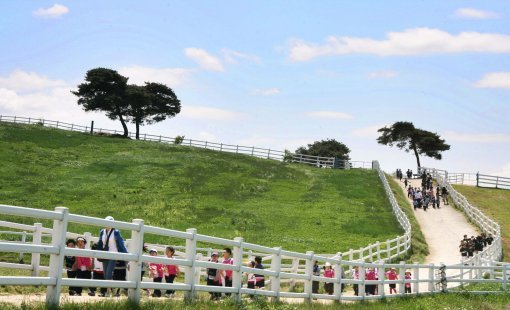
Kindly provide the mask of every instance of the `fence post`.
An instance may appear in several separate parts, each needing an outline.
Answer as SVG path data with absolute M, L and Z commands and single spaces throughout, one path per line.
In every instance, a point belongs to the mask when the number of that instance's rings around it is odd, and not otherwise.
M 380 247 L 380 243 L 378 240 L 376 243 L 377 256 L 377 260 L 379 261 L 381 260 Z
M 236 147 L 236 155 L 238 152 L 239 146 L 237 144 Z
M 275 272 L 276 272 L 276 276 L 271 277 L 271 290 L 275 292 L 276 292 L 276 297 L 273 297 L 273 302 L 278 302 L 281 288 L 280 285 L 280 280 L 281 258 L 281 247 L 276 247 L 275 250 L 277 250 L 277 253 L 272 255 L 271 264 L 271 270 Z
M 195 276 L 195 267 L 196 245 L 196 239 L 195 235 L 197 234 L 197 229 L 191 228 L 186 230 L 186 232 L 192 234 L 192 239 L 186 239 L 186 251 L 185 255 L 186 259 L 191 261 L 191 266 L 187 266 L 184 268 L 185 272 L 185 283 L 190 286 L 190 291 L 186 292 L 185 297 L 186 300 L 192 300 L 195 294 L 194 290 L 195 290 L 194 286 Z
M 387 256 L 388 262 L 391 258 L 391 244 L 390 240 L 388 240 L 386 241 L 387 249 Z
M 365 264 L 363 261 L 359 267 L 359 279 L 361 282 L 358 287 L 358 296 L 361 296 L 364 301 L 366 295 L 365 288 Z
M 242 281 L 242 272 L 241 272 L 243 253 L 242 244 L 244 240 L 242 237 L 238 237 L 234 238 L 234 242 L 239 242 L 239 246 L 233 246 L 233 263 L 236 268 L 233 272 L 232 287 L 237 288 L 238 292 L 237 294 L 234 294 L 234 299 L 238 302 L 240 302 L 242 297 L 241 295 Z
M 414 262 L 415 267 L 413 271 L 414 275 L 415 275 L 415 279 L 418 280 L 418 281 L 413 284 L 413 290 L 415 293 L 419 293 L 419 278 L 420 280 L 419 271 L 419 266 L 418 268 L 419 263 L 418 262 Z
M 254 146 L 252 146 L 252 152 L 251 154 L 253 157 L 254 153 Z
M 399 274 L 399 293 L 400 295 L 404 295 L 405 293 L 405 283 L 404 285 L 405 279 L 405 261 L 400 261 Z
M 299 264 L 300 261 L 299 258 L 293 258 L 292 261 L 291 271 L 292 273 L 296 273 L 298 272 Z M 295 280 L 293 277 L 290 281 L 289 288 L 290 290 L 294 289 L 295 285 Z
M 428 290 L 429 292 L 433 292 L 435 291 L 434 286 L 434 279 L 435 281 L 434 274 L 434 264 L 429 264 L 429 274 L 428 281 L 429 279 L 428 286 Z
M 359 251 L 359 259 L 360 261 L 364 261 L 364 254 L 363 256 L 364 249 L 362 246 Z
M 32 271 L 31 276 L 33 277 L 37 277 L 39 276 L 40 264 L 40 253 L 32 253 L 31 262 L 32 267 Z M 42 240 L 42 224 L 40 223 L 35 223 L 34 226 L 33 239 L 32 243 L 35 245 L 40 245 Z
M 385 296 L 384 286 L 385 272 L 385 266 L 383 263 L 378 269 L 378 277 L 379 281 L 381 281 L 378 285 L 378 294 L 383 297 Z
M 85 232 L 84 235 L 84 239 L 86 240 L 85 249 L 90 249 L 91 247 L 91 233 L 89 232 Z
M 269 160 L 270 156 L 270 151 L 272 150 L 268 149 L 268 153 L 267 157 Z
M 64 207 L 56 207 L 55 212 L 61 214 L 62 218 L 53 221 L 52 240 L 51 246 L 58 248 L 58 254 L 50 254 L 50 259 L 48 277 L 55 280 L 55 285 L 48 285 L 46 295 L 46 304 L 50 307 L 58 307 L 60 299 L 61 290 L 62 274 L 64 260 L 66 236 L 69 210 Z
M 220 151 L 222 151 L 222 143 L 220 143 Z
M 496 190 L 498 188 L 499 180 L 499 176 L 496 176 L 496 186 L 495 184 Z
M 349 251 L 349 261 L 353 261 L 353 250 L 352 247 Z M 349 274 L 353 274 L 352 273 L 353 268 L 352 265 L 349 265 Z
M 369 256 L 369 261 L 372 262 L 373 262 L 373 254 L 372 245 L 369 245 L 368 248 L 369 255 L 368 258 Z
M 143 250 L 144 228 L 144 220 L 140 219 L 133 219 L 131 223 L 138 225 L 139 230 L 132 230 L 131 235 L 131 239 L 128 246 L 128 252 L 134 254 L 138 256 L 136 260 L 129 262 L 129 267 L 127 273 L 127 281 L 132 281 L 136 284 L 135 288 L 128 289 L 128 299 L 135 304 L 139 304 L 140 300 L 140 292 L 141 272 Z
M 31 120 L 30 116 L 28 119 L 28 124 L 30 124 Z
M 503 267 L 502 272 L 502 280 L 503 278 L 502 287 L 503 291 L 506 291 L 507 289 L 507 282 L 508 278 L 507 273 L 509 264 L 505 264 Z
M 313 272 L 314 252 L 312 251 L 307 251 L 305 254 L 311 258 L 305 260 L 305 273 L 309 280 L 305 280 L 304 285 L 304 293 L 308 296 L 306 300 L 307 303 L 311 303 L 312 299 L 312 280 Z
M 23 231 L 21 237 L 21 241 L 24 245 L 26 243 L 26 239 L 27 233 L 26 231 Z M 24 262 L 24 254 L 25 253 L 21 252 L 19 254 L 19 262 L 23 264 Z
M 343 273 L 342 264 L 342 254 L 340 253 L 336 253 L 339 257 L 338 261 L 335 263 L 334 267 L 335 277 L 334 290 L 335 302 L 339 302 L 341 298 L 342 288 L 342 277 Z
M 94 121 L 91 121 L 91 125 L 90 134 L 93 135 L 94 129 Z

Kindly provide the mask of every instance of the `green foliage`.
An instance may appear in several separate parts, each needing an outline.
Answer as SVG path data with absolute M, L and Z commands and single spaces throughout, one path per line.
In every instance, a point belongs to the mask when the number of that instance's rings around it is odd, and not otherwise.
M 408 152 L 411 150 L 414 152 L 417 162 L 418 167 L 421 167 L 419 156 L 419 154 L 439 160 L 442 158 L 442 152 L 450 149 L 450 145 L 446 144 L 444 139 L 441 139 L 438 134 L 427 131 L 421 129 L 415 128 L 413 124 L 409 122 L 396 122 L 390 127 L 384 127 L 377 130 L 382 134 L 377 138 L 377 142 L 384 145 L 395 146 Z
M 299 147 L 296 151 L 297 154 L 301 154 L 308 155 L 326 157 L 337 157 L 343 160 L 349 160 L 349 155 L 350 149 L 344 144 L 333 139 L 325 139 L 327 140 L 316 141 L 312 144 L 308 144 L 307 148 L 303 146 Z
M 185 136 L 183 135 L 181 136 L 179 135 L 174 138 L 174 143 L 175 145 L 179 145 L 182 144 L 185 138 Z
M 324 169 L 255 158 L 238 154 L 218 152 L 178 145 L 95 136 L 34 126 L 0 124 L 0 175 L 0 203 L 46 209 L 52 209 L 56 206 L 67 206 L 72 213 L 101 217 L 112 215 L 119 220 L 130 221 L 134 218 L 143 218 L 146 224 L 180 230 L 195 227 L 201 233 L 230 239 L 239 236 L 250 242 L 268 246 L 281 246 L 285 249 L 302 252 L 312 250 L 318 253 L 334 253 L 393 238 L 402 233 L 393 215 L 383 187 L 374 171 L 358 169 L 346 171 Z M 183 241 L 146 234 L 146 241 L 167 244 L 184 245 Z M 71 224 L 70 231 L 97 233 L 97 227 Z M 353 222 L 359 224 L 355 231 L 343 230 Z M 21 222 L 31 224 L 38 219 L 21 218 Z M 129 232 L 123 231 L 123 235 L 129 238 Z M 45 227 L 52 224 L 44 221 Z

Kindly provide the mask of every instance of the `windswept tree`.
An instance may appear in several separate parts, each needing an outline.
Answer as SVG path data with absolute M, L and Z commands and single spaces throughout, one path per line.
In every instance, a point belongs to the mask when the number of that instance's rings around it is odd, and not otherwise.
M 299 154 L 316 156 L 327 157 L 336 157 L 342 160 L 348 160 L 350 159 L 348 154 L 350 150 L 346 145 L 333 139 L 325 139 L 327 140 L 316 141 L 312 144 L 308 144 L 307 147 L 302 146 L 297 149 L 295 153 Z
M 157 83 L 146 82 L 144 86 L 132 85 L 127 84 L 128 78 L 121 75 L 115 70 L 103 68 L 98 68 L 87 71 L 85 81 L 87 82 L 78 85 L 78 91 L 72 91 L 73 94 L 79 97 L 78 104 L 83 106 L 85 111 L 104 111 L 111 120 L 119 119 L 124 129 L 124 137 L 128 137 L 128 130 L 126 122 L 130 121 L 136 125 L 136 139 L 139 139 L 139 127 L 144 125 L 162 121 L 169 117 L 173 117 L 181 111 L 181 105 L 179 100 L 171 88 L 163 84 Z
M 75 95 L 79 97 L 78 104 L 83 106 L 84 111 L 101 111 L 105 112 L 107 117 L 113 120 L 119 119 L 122 125 L 124 132 L 124 137 L 128 137 L 128 130 L 125 119 L 126 114 L 128 109 L 128 105 L 125 99 L 128 78 L 120 75 L 117 71 L 105 68 L 97 68 L 87 71 L 85 79 L 86 82 L 78 85 L 78 91 L 70 91 Z
M 171 88 L 163 84 L 146 82 L 144 86 L 132 85 L 128 85 L 126 92 L 126 101 L 129 107 L 127 114 L 132 123 L 136 124 L 136 139 L 139 139 L 139 129 L 140 125 L 149 124 L 162 121 L 168 117 L 172 117 L 179 113 L 181 109 L 180 101 Z
M 418 168 L 421 167 L 420 159 L 419 155 L 424 155 L 438 160 L 442 160 L 442 152 L 450 149 L 450 145 L 446 144 L 444 139 L 443 139 L 436 133 L 435 133 L 420 129 L 414 127 L 413 123 L 409 122 L 396 122 L 390 127 L 384 127 L 377 130 L 382 134 L 377 138 L 377 142 L 384 145 L 395 146 L 407 152 L 412 150 L 416 158 Z

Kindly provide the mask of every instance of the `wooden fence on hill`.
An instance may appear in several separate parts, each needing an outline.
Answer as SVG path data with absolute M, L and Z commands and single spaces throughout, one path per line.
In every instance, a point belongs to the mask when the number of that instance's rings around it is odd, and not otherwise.
M 290 152 L 252 146 L 246 146 L 192 139 L 182 139 L 178 137 L 169 137 L 144 133 L 139 135 L 141 140 L 172 144 L 179 144 L 185 146 L 203 148 L 217 151 L 248 155 L 259 158 L 293 162 L 306 164 L 323 168 L 337 168 L 341 169 L 360 168 L 371 168 L 373 162 L 359 161 L 353 161 L 337 160 L 333 157 L 326 157 L 298 154 Z M 92 127 L 93 123 L 89 126 L 78 125 L 59 121 L 47 120 L 39 118 L 0 115 L 0 122 L 5 122 L 25 124 L 31 124 L 60 129 L 85 133 L 103 135 L 121 135 L 124 131 Z M 136 138 L 135 133 L 129 131 L 128 138 Z

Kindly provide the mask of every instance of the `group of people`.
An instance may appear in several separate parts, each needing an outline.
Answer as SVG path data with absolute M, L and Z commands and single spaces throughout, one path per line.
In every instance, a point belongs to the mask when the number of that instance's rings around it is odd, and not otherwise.
M 440 190 L 439 185 L 434 192 L 433 188 L 428 189 L 412 187 L 410 184 L 407 190 L 408 198 L 412 199 L 414 211 L 415 210 L 422 207 L 425 212 L 431 206 L 435 209 L 439 209 L 441 204 L 441 198 L 443 198 L 443 203 L 448 204 L 444 202 L 447 201 L 445 198 L 447 194 Z
M 466 234 L 461 241 L 459 247 L 460 252 L 463 259 L 471 257 L 476 253 L 481 252 L 487 245 L 491 245 L 494 239 L 491 234 L 486 235 L 485 231 L 476 237 L 472 235 L 470 239 Z
M 399 181 L 402 181 L 403 177 L 403 173 L 401 169 L 397 169 L 396 172 L 396 176 Z M 413 173 L 411 169 L 408 169 L 406 172 L 406 179 L 412 179 L 413 175 Z
M 379 280 L 378 268 L 370 267 L 365 269 L 365 280 Z M 392 267 L 384 273 L 386 279 L 392 281 L 399 280 L 399 276 L 395 268 Z M 374 284 L 365 284 L 365 295 L 378 295 L 378 285 Z M 355 266 L 352 271 L 351 276 L 352 279 L 359 279 L 359 267 Z M 411 293 L 411 285 L 410 281 L 404 281 L 404 293 Z M 390 294 L 397 294 L 396 287 L 396 283 L 389 283 Z M 404 274 L 404 280 L 412 280 L 412 273 L 407 270 Z M 355 296 L 359 296 L 359 285 L 354 283 L 353 287 Z

